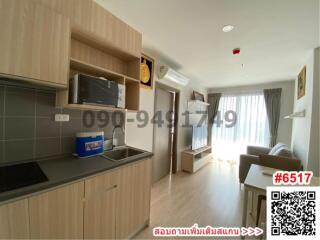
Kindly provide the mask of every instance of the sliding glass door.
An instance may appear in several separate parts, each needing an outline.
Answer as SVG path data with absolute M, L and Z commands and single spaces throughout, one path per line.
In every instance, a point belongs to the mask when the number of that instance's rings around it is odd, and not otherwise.
M 249 145 L 253 145 L 268 146 L 270 137 L 269 136 L 268 122 L 263 94 L 262 92 L 254 92 L 256 93 L 238 94 L 223 94 L 220 100 L 217 117 L 216 116 L 212 130 L 212 145 L 214 159 L 221 160 L 225 160 L 237 163 L 239 159 L 239 155 L 246 152 L 246 147 Z

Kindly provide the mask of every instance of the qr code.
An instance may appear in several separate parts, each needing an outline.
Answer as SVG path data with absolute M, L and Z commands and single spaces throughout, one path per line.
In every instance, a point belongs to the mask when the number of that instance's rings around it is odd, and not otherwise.
M 320 230 L 319 222 L 320 194 L 319 188 L 313 187 L 269 187 L 267 194 L 267 215 L 268 239 L 291 239 L 295 236 L 299 239 L 315 239 L 319 239 L 319 233 L 316 231 Z

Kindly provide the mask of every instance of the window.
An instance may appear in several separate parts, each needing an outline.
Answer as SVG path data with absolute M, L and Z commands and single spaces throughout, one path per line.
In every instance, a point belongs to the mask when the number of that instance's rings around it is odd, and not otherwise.
M 255 92 L 257 93 L 243 94 L 225 94 L 221 97 L 217 114 L 212 130 L 212 140 L 213 158 L 220 160 L 226 160 L 234 162 L 238 162 L 240 154 L 245 153 L 247 145 L 253 145 L 268 146 L 269 142 L 269 131 L 266 110 L 263 93 L 261 92 Z M 231 117 L 236 117 L 234 126 L 229 124 Z

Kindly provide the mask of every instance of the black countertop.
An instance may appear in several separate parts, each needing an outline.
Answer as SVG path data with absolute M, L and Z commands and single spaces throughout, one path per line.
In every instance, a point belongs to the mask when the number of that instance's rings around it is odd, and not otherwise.
M 149 152 L 145 152 L 136 156 L 131 157 L 127 160 L 115 162 L 107 159 L 102 156 L 97 156 L 86 158 L 79 158 L 71 156 L 67 157 L 56 158 L 48 160 L 38 161 L 39 165 L 49 180 L 41 183 L 5 192 L 0 193 L 0 203 L 6 201 L 26 195 L 61 185 L 70 182 L 77 180 L 102 172 L 143 159 L 147 158 L 152 156 L 153 154 Z

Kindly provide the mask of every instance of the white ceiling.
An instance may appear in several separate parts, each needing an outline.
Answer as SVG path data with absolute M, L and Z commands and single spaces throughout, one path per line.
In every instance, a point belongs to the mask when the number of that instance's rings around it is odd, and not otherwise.
M 311 50 L 319 45 L 319 0 L 313 0 L 95 0 L 100 4 L 143 34 L 143 47 L 145 51 L 179 71 L 191 79 L 198 81 L 203 87 L 221 87 L 263 83 L 287 80 L 291 80 L 295 78 Z M 221 29 L 226 24 L 233 24 L 235 28 L 231 33 L 223 33 Z M 241 54 L 237 56 L 232 56 L 232 48 L 241 47 Z

